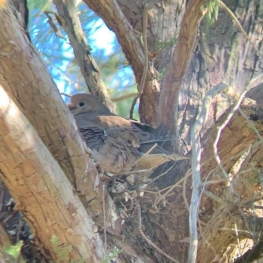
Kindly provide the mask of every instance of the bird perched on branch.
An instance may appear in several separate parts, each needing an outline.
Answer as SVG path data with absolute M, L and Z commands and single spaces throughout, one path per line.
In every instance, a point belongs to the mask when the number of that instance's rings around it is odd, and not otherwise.
M 109 109 L 94 95 L 81 93 L 71 96 L 70 102 L 68 106 L 75 119 L 80 132 L 87 145 L 92 151 L 94 155 L 94 159 L 99 162 L 102 167 L 106 172 L 110 172 L 116 174 L 123 174 L 130 171 L 146 169 L 153 169 L 166 162 L 172 160 L 176 160 L 191 159 L 188 157 L 165 151 L 155 143 L 162 140 L 159 135 L 161 129 L 155 129 L 150 126 L 131 120 L 129 120 L 111 113 Z
M 91 94 L 80 93 L 75 95 L 71 96 L 70 101 L 68 107 L 73 115 L 79 128 L 92 126 L 96 126 L 103 129 L 114 128 L 118 127 L 125 128 L 132 128 L 136 134 L 140 137 L 140 141 L 147 141 L 153 139 L 157 136 L 159 136 L 163 129 L 155 129 L 150 126 L 133 120 L 129 120 L 114 114 L 99 100 L 99 98 Z

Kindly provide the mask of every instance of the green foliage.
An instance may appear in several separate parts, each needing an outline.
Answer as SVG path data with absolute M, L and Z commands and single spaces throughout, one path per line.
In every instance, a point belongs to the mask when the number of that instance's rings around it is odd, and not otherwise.
M 30 10 L 37 9 L 42 10 L 42 11 L 50 8 L 51 4 L 51 1 L 47 0 L 28 0 L 27 3 L 27 5 Z
M 15 245 L 13 245 L 9 247 L 5 250 L 7 254 L 11 256 L 16 260 L 17 260 L 20 254 L 21 248 L 23 244 L 23 241 L 21 240 Z
M 218 18 L 219 6 L 219 0 L 209 0 L 208 2 L 204 4 L 201 8 L 201 12 L 203 12 L 207 9 L 206 17 L 206 21 L 209 26 L 213 24 Z

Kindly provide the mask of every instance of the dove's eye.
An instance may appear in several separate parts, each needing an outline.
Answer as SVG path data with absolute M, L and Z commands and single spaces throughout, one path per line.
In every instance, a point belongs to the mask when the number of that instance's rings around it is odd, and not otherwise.
M 132 141 L 131 140 L 127 140 L 128 146 L 132 145 Z
M 85 104 L 85 102 L 81 101 L 81 103 L 80 101 L 78 105 L 81 107 L 83 107 Z

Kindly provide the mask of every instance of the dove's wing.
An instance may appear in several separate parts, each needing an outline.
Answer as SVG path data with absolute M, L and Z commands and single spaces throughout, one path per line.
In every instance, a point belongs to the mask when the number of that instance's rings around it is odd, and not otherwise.
M 104 143 L 106 138 L 105 134 L 103 130 L 98 128 L 99 127 L 86 127 L 84 128 L 80 128 L 79 130 L 82 136 L 88 147 L 92 150 L 97 150 L 97 151 L 102 147 Z
M 107 172 L 113 173 L 117 175 L 119 174 L 123 174 L 132 170 L 137 164 L 136 162 L 141 155 L 138 151 L 137 147 L 139 147 L 140 143 L 139 138 L 134 135 L 131 129 L 119 128 L 113 128 L 105 130 L 101 129 L 97 127 L 87 127 L 85 128 L 80 128 L 79 130 L 83 138 L 87 145 L 91 150 L 93 154 L 94 159 L 99 162 L 103 169 Z

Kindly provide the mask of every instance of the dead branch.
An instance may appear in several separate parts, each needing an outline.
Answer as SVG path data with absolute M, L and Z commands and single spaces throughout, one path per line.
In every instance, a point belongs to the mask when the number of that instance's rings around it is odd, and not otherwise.
M 192 147 L 192 194 L 190 207 L 189 212 L 189 228 L 190 242 L 188 254 L 188 263 L 195 263 L 196 261 L 198 246 L 198 238 L 197 221 L 200 201 L 201 199 L 201 170 L 200 172 L 201 154 L 200 132 L 206 120 L 208 115 L 208 111 L 213 97 L 218 94 L 222 90 L 228 86 L 225 84 L 219 84 L 208 92 L 205 97 L 203 101 L 201 112 L 197 120 L 193 126 L 191 133 Z
M 138 93 L 128 93 L 130 94 L 126 94 L 124 95 L 119 97 L 113 98 L 112 99 L 113 102 L 117 102 L 125 100 L 131 98 L 135 97 L 137 94 Z

